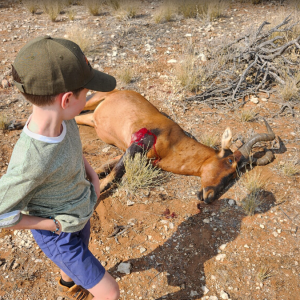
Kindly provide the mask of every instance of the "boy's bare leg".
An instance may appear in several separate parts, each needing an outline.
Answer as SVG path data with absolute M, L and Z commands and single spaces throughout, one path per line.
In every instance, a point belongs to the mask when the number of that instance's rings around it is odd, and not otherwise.
M 87 290 L 94 296 L 93 300 L 118 300 L 120 296 L 119 286 L 115 280 L 109 273 L 105 272 L 104 276 L 98 284 L 92 288 Z
M 72 282 L 74 280 L 72 279 L 66 274 L 61 270 L 60 269 L 61 276 L 64 281 L 68 282 Z

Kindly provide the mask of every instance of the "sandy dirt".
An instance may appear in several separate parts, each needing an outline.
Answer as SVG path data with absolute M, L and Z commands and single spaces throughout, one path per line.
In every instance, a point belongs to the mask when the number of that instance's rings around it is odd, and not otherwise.
M 299 300 L 300 288 L 300 261 L 299 218 L 300 208 L 299 175 L 287 176 L 281 172 L 281 167 L 289 161 L 299 160 L 299 150 L 300 116 L 299 105 L 294 104 L 294 118 L 288 109 L 273 117 L 280 110 L 282 101 L 275 92 L 264 102 L 265 94 L 260 94 L 258 103 L 247 101 L 243 109 L 255 110 L 259 116 L 252 122 L 240 122 L 240 111 L 231 111 L 223 106 L 212 108 L 203 103 L 185 103 L 184 98 L 192 94 L 177 87 L 175 65 L 181 60 L 182 46 L 191 39 L 201 51 L 207 40 L 226 36 L 235 37 L 251 25 L 257 28 L 265 20 L 275 22 L 290 12 L 290 6 L 271 1 L 256 5 L 232 1 L 225 10 L 224 17 L 211 23 L 212 30 L 205 30 L 209 24 L 197 19 L 174 18 L 171 22 L 156 24 L 153 20 L 153 14 L 159 7 L 161 1 L 142 1 L 138 17 L 127 20 L 119 20 L 108 6 L 99 16 L 92 16 L 83 5 L 72 5 L 76 13 L 74 22 L 68 19 L 67 9 L 53 23 L 42 10 L 32 16 L 21 3 L 5 4 L 3 0 L 0 4 L 0 34 L 1 38 L 0 55 L 0 70 L 2 85 L 0 89 L 0 113 L 10 121 L 29 117 L 32 106 L 23 100 L 21 96 L 11 84 L 10 67 L 18 51 L 29 39 L 46 34 L 63 38 L 71 27 L 80 26 L 82 33 L 90 32 L 91 42 L 87 55 L 92 65 L 113 75 L 118 79 L 118 88 L 138 91 L 157 107 L 169 115 L 185 130 L 191 133 L 199 140 L 204 133 L 218 136 L 219 141 L 227 125 L 232 129 L 234 141 L 250 132 L 265 132 L 265 127 L 260 117 L 266 117 L 277 137 L 275 143 L 263 144 L 275 152 L 275 160 L 266 166 L 256 167 L 248 172 L 260 172 L 267 183 L 260 195 L 260 204 L 253 216 L 248 216 L 241 205 L 247 194 L 241 179 L 234 182 L 217 201 L 210 205 L 198 201 L 196 194 L 202 184 L 200 178 L 168 174 L 165 182 L 156 187 L 140 191 L 137 195 L 128 197 L 118 190 L 107 193 L 93 215 L 90 249 L 119 283 L 122 300 L 147 299 L 197 300 L 201 299 L 264 300 Z M 29 231 L 13 231 L 2 229 L 0 233 L 0 299 L 61 300 L 56 290 L 57 267 L 39 250 Z M 79 126 L 85 156 L 93 167 L 97 168 L 108 160 L 122 153 L 119 149 L 104 143 L 97 136 L 93 128 Z M 0 131 L 0 177 L 5 174 L 12 151 L 21 131 Z M 119 80 L 118 72 L 128 66 L 134 69 L 134 80 L 126 85 Z M 120 263 L 131 263 L 130 275 L 117 270 Z M 110 236 L 117 225 L 128 229 L 115 238 Z M 286 151 L 278 151 L 278 135 L 283 141 Z M 174 58 L 177 63 L 167 63 Z

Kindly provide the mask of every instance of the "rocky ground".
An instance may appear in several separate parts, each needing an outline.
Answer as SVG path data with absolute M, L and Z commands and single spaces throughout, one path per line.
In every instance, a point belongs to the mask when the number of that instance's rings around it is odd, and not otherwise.
M 267 182 L 260 197 L 260 204 L 253 216 L 247 216 L 242 204 L 248 193 L 240 180 L 235 181 L 220 198 L 211 205 L 199 204 L 196 193 L 200 188 L 200 178 L 168 174 L 166 182 L 129 199 L 123 194 L 117 191 L 106 196 L 93 214 L 90 249 L 119 283 L 122 299 L 164 299 L 181 300 L 185 299 L 280 300 L 299 300 L 300 246 L 298 226 L 300 209 L 299 175 L 289 176 L 281 171 L 290 161 L 299 161 L 300 106 L 294 102 L 294 118 L 287 109 L 277 115 L 281 107 L 281 100 L 275 92 L 268 98 L 262 93 L 255 102 L 247 101 L 243 109 L 255 110 L 259 116 L 267 119 L 275 133 L 284 143 L 286 151 L 277 151 L 279 142 L 266 145 L 275 151 L 275 160 L 266 166 L 255 168 L 248 173 L 259 172 Z M 154 23 L 153 16 L 161 1 L 142 1 L 138 17 L 125 20 L 117 17 L 109 6 L 98 16 L 92 16 L 83 5 L 74 5 L 75 20 L 69 21 L 67 10 L 53 23 L 42 10 L 33 15 L 19 2 L 11 3 L 1 1 L 0 8 L 1 65 L 0 111 L 2 120 L 10 121 L 29 117 L 31 105 L 24 101 L 12 85 L 10 74 L 10 67 L 18 51 L 29 39 L 46 34 L 58 37 L 70 36 L 73 29 L 79 30 L 78 36 L 89 36 L 89 46 L 86 51 L 89 60 L 94 67 L 116 76 L 119 89 L 132 89 L 141 93 L 152 103 L 169 115 L 185 129 L 199 139 L 205 133 L 220 137 L 226 127 L 231 126 L 235 141 L 239 135 L 247 135 L 250 131 L 262 132 L 266 129 L 258 117 L 252 122 L 241 122 L 240 111 L 231 111 L 223 106 L 212 108 L 202 103 L 185 103 L 184 98 L 191 95 L 180 87 L 176 75 L 176 69 L 187 46 L 192 42 L 198 50 L 200 60 L 203 50 L 209 41 L 235 38 L 250 27 L 257 28 L 264 21 L 278 23 L 292 11 L 288 4 L 270 1 L 256 5 L 233 1 L 228 4 L 222 18 L 208 23 L 198 19 L 185 19 L 177 16 L 170 22 Z M 0 234 L 0 299 L 57 299 L 61 299 L 57 293 L 55 279 L 58 275 L 58 268 L 44 256 L 35 243 L 29 231 L 12 231 L 1 229 Z M 107 145 L 97 138 L 93 128 L 79 126 L 84 153 L 94 169 L 109 159 L 121 153 L 117 148 Z M 9 159 L 21 131 L 0 131 L 0 175 L 5 174 Z M 133 80 L 128 84 L 123 83 L 120 74 L 127 67 L 133 70 Z M 109 238 L 116 225 L 125 226 L 127 230 L 115 238 Z

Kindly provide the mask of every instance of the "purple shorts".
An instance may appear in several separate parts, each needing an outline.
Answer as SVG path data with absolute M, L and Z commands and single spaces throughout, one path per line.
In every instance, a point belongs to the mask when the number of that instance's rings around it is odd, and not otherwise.
M 40 248 L 45 254 L 51 260 L 78 285 L 80 285 L 86 289 L 90 289 L 100 282 L 105 273 L 105 269 L 89 250 L 88 246 L 90 234 L 90 222 L 89 220 L 82 230 L 72 233 L 66 233 L 62 232 L 60 235 L 44 230 L 31 230 L 32 234 Z

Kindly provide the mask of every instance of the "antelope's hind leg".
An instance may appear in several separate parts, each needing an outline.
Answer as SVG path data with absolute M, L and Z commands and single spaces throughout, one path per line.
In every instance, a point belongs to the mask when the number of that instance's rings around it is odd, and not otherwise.
M 109 174 L 113 169 L 119 161 L 121 159 L 122 155 L 118 155 L 120 156 L 115 157 L 112 159 L 111 159 L 104 164 L 99 167 L 100 168 L 95 169 L 95 171 L 98 175 L 99 178 L 103 178 Z

